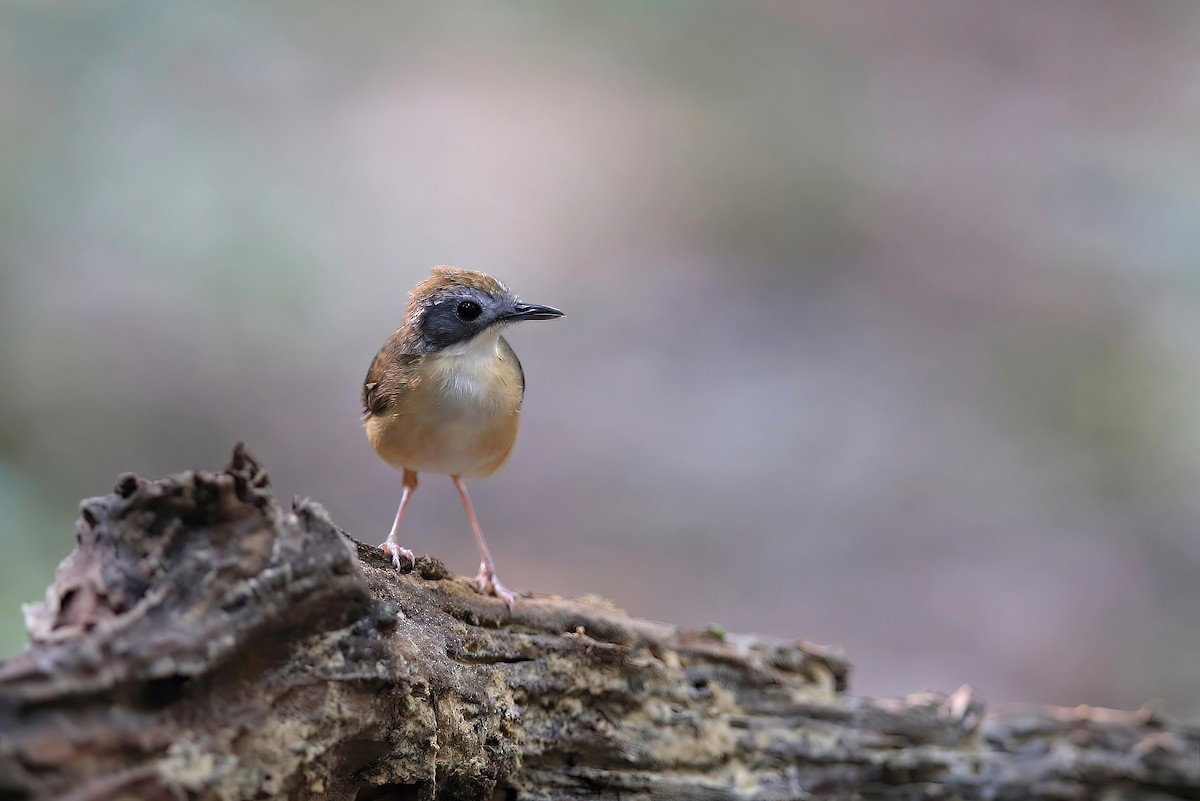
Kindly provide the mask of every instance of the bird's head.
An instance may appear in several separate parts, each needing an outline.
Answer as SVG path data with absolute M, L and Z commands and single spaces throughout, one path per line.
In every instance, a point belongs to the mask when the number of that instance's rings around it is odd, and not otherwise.
M 429 353 L 465 346 L 484 333 L 498 334 L 503 326 L 525 320 L 546 320 L 563 316 L 563 312 L 547 306 L 524 303 L 503 283 L 482 272 L 443 266 L 433 268 L 431 276 L 418 284 L 411 293 L 406 318 L 417 351 Z

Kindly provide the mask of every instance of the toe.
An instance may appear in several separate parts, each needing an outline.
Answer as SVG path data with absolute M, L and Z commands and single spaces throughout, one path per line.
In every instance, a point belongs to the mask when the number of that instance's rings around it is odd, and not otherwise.
M 494 575 L 487 572 L 482 572 L 475 578 L 481 594 L 494 596 L 503 601 L 511 611 L 513 611 L 517 594 L 511 591 L 500 582 Z
M 392 556 L 392 560 L 397 570 L 403 570 L 402 559 L 409 561 L 410 567 L 415 567 L 415 556 L 411 550 L 399 546 L 390 542 L 385 542 L 378 547 Z

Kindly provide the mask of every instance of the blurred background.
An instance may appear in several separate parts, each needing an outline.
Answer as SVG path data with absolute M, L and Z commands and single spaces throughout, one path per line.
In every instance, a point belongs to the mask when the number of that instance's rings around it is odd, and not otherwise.
M 990 699 L 1132 707 L 1160 697 L 1169 716 L 1200 718 L 1200 4 L 1189 2 L 860 2 L 692 3 L 164 4 L 147 1 L 98 4 L 10 2 L 0 16 L 0 654 L 24 646 L 19 603 L 37 599 L 71 548 L 78 499 L 108 492 L 122 470 L 153 478 L 188 468 L 220 468 L 241 438 L 265 461 L 280 497 L 312 495 L 358 540 L 381 542 L 399 501 L 400 475 L 374 456 L 359 425 L 359 388 L 374 352 L 400 321 L 407 291 L 437 263 L 477 268 L 497 274 L 526 299 L 566 309 L 565 320 L 521 326 L 509 335 L 529 377 L 522 436 L 506 469 L 471 489 L 507 585 L 566 596 L 597 592 L 641 617 L 839 644 L 852 656 L 856 694 L 896 695 L 973 683 Z M 448 479 L 425 477 L 402 539 L 471 576 L 478 565 L 471 533 Z

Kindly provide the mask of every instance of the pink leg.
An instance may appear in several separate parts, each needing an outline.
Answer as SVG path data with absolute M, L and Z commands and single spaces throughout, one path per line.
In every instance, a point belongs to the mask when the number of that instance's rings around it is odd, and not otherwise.
M 476 539 L 481 558 L 480 571 L 477 580 L 481 593 L 494 595 L 504 601 L 511 611 L 514 605 L 516 594 L 506 588 L 498 579 L 490 552 L 483 535 L 481 528 L 464 484 L 460 476 L 451 476 L 466 511 Z
M 397 569 L 401 569 L 401 558 L 407 559 L 411 564 L 415 564 L 415 556 L 411 550 L 401 547 L 398 542 L 398 533 L 405 510 L 417 485 L 417 473 L 406 469 L 404 471 L 402 495 L 393 526 L 385 542 L 380 545 L 381 549 L 390 554 Z

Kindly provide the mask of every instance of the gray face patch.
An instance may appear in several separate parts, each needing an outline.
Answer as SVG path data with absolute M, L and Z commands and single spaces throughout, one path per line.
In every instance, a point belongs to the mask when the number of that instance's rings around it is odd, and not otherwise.
M 434 296 L 424 308 L 419 327 L 422 339 L 429 353 L 466 342 L 497 322 L 512 309 L 516 302 L 516 298 L 506 294 L 495 298 L 482 290 L 466 287 L 455 287 Z

